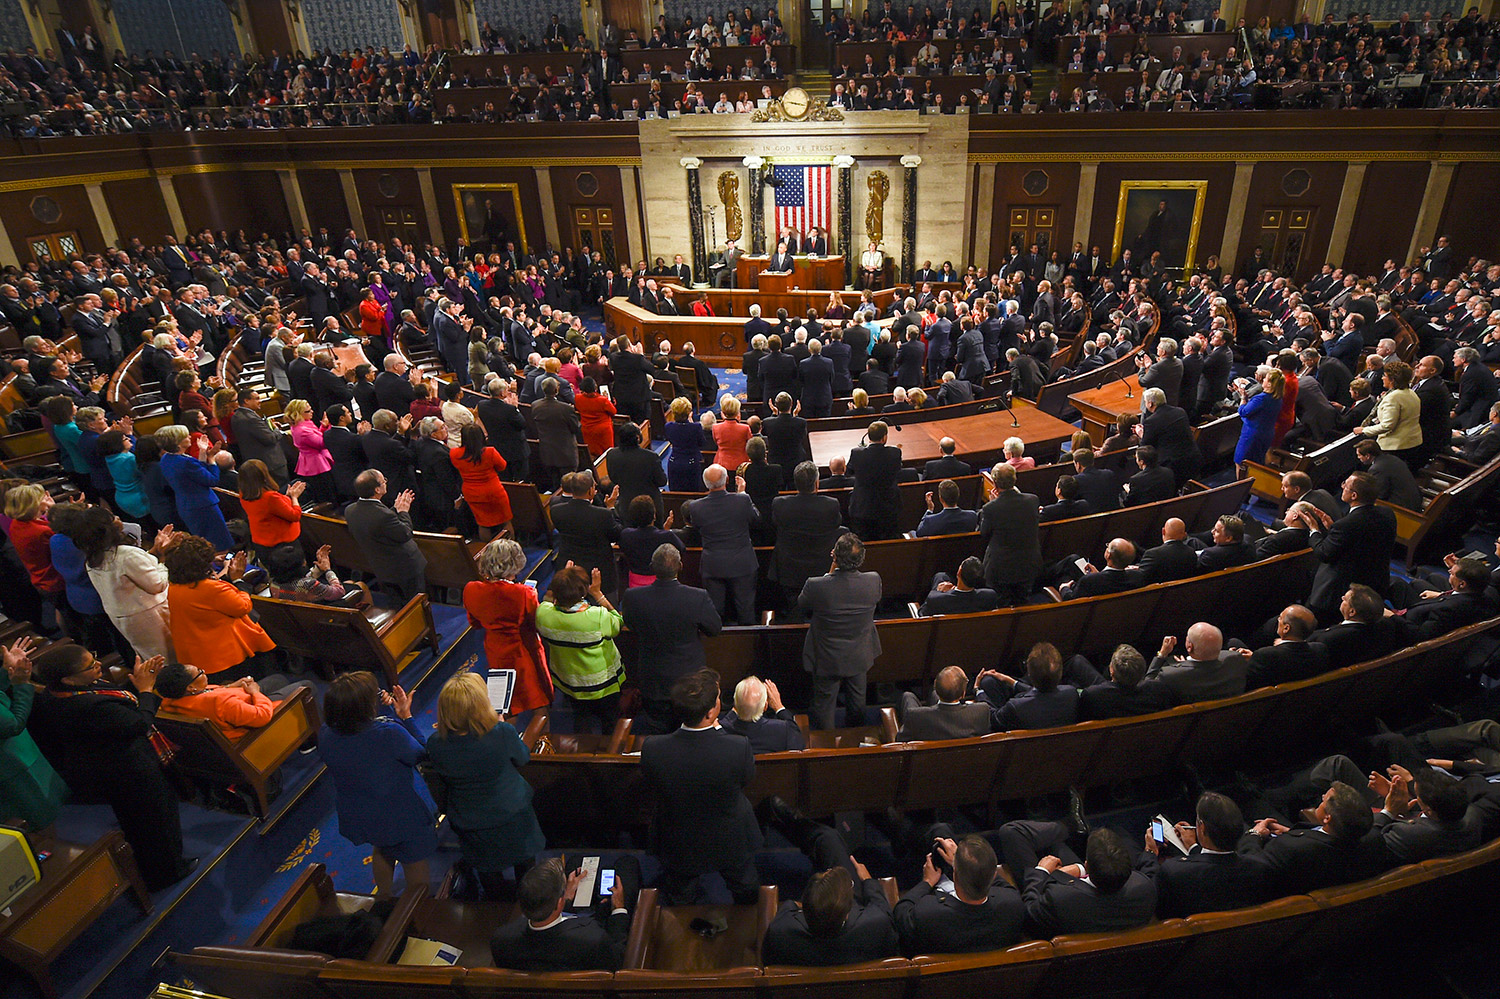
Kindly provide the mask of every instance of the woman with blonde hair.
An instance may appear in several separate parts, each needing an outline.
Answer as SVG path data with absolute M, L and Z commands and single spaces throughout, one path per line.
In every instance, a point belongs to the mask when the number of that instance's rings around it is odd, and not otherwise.
M 325 416 L 321 425 L 313 419 L 313 408 L 307 400 L 293 399 L 287 405 L 285 414 L 290 430 L 290 438 L 298 452 L 295 475 L 306 482 L 314 500 L 321 502 L 333 502 L 337 497 L 332 475 L 333 458 L 324 443 L 323 434 L 328 424 Z
M 863 388 L 854 388 L 851 394 L 851 400 L 843 415 L 848 416 L 875 416 L 875 410 L 870 406 L 868 393 Z
M 680 396 L 672 400 L 668 408 L 670 419 L 666 422 L 663 433 L 671 448 L 667 464 L 668 490 L 675 492 L 691 492 L 701 490 L 702 452 L 709 442 L 709 436 L 700 424 L 692 420 L 693 405 L 691 400 Z
M 553 697 L 553 688 L 546 655 L 537 628 L 538 599 L 535 589 L 516 579 L 526 567 L 526 556 L 518 543 L 502 538 L 490 542 L 478 555 L 477 568 L 480 578 L 465 585 L 462 602 L 472 626 L 484 629 L 485 658 L 490 669 L 514 669 L 517 675 L 511 703 L 511 716 L 551 704 Z
M 1414 465 L 1414 458 L 1422 451 L 1423 437 L 1420 421 L 1421 401 L 1410 386 L 1414 372 L 1410 364 L 1393 358 L 1384 364 L 1384 379 L 1389 388 L 1380 398 L 1375 408 L 1358 432 L 1365 436 L 1375 438 L 1383 452 L 1392 452 L 1410 465 Z M 1420 469 L 1413 467 L 1414 473 Z
M 907 398 L 913 410 L 920 410 L 924 408 L 928 397 L 925 391 L 919 388 L 914 388 L 908 391 Z
M 532 787 L 518 772 L 529 760 L 529 753 L 513 725 L 499 716 L 491 704 L 485 679 L 465 670 L 445 682 L 438 698 L 436 732 L 426 743 L 427 753 L 444 798 L 443 806 L 462 847 L 462 861 L 473 870 L 486 898 L 497 897 L 506 868 L 515 867 L 518 880 L 546 843 L 532 806 Z
M 1249 383 L 1240 385 L 1239 390 L 1242 402 L 1238 410 L 1242 420 L 1242 429 L 1234 458 L 1236 465 L 1242 465 L 1246 460 L 1264 461 L 1266 452 L 1270 448 L 1276 421 L 1279 415 L 1284 388 L 1284 375 L 1280 370 L 1272 368 L 1259 370 L 1261 392 L 1251 396 Z
M 720 401 L 720 420 L 713 426 L 712 434 L 717 447 L 714 463 L 731 470 L 731 474 L 749 459 L 744 447 L 752 435 L 750 427 L 739 420 L 741 409 L 739 401 L 734 395 L 725 394 Z

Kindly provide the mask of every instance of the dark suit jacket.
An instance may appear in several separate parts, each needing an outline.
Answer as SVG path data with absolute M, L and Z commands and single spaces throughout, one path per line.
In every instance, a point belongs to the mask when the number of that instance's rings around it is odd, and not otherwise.
M 1162 360 L 1157 360 L 1149 367 L 1143 370 L 1139 376 L 1139 382 L 1143 389 L 1153 387 L 1161 388 L 1166 396 L 1166 405 L 1174 407 L 1178 406 L 1183 373 L 1181 360 L 1175 356 Z
M 685 505 L 684 509 L 689 520 L 700 536 L 702 547 L 700 571 L 704 578 L 735 578 L 756 573 L 756 559 L 750 533 L 761 521 L 750 495 L 716 490 Z
M 617 560 L 611 545 L 620 539 L 621 526 L 613 511 L 559 491 L 549 502 L 550 516 L 557 535 L 553 564 L 563 566 L 569 561 L 587 569 L 599 568 L 601 574 L 601 587 L 606 594 L 614 592 L 618 585 Z
M 1023 934 L 1024 909 L 1017 889 L 998 879 L 991 887 L 987 901 L 980 905 L 971 905 L 948 893 L 935 890 L 925 881 L 920 881 L 903 895 L 895 906 L 894 917 L 904 950 L 908 955 L 977 952 L 1003 949 L 1019 941 Z
M 1444 823 L 1430 816 L 1420 815 L 1411 819 L 1396 819 L 1382 811 L 1374 816 L 1374 826 L 1362 845 L 1366 849 L 1374 847 L 1380 868 L 1418 862 L 1474 849 L 1480 842 L 1480 824 L 1468 816 L 1456 822 Z
M 1138 568 L 1149 583 L 1159 583 L 1188 578 L 1200 574 L 1201 570 L 1196 552 L 1182 540 L 1166 542 L 1148 550 L 1140 557 Z
M 898 484 L 902 458 L 900 450 L 889 445 L 872 443 L 852 450 L 847 465 L 847 473 L 855 478 L 855 483 L 850 499 L 850 518 L 887 519 L 894 521 L 900 514 L 900 498 Z
M 823 411 L 832 406 L 832 383 L 834 375 L 834 361 L 820 355 L 803 359 L 798 366 L 801 385 L 801 401 L 804 409 L 815 411 Z
M 1177 495 L 1176 477 L 1171 468 L 1160 465 L 1153 468 L 1141 470 L 1128 479 L 1129 489 L 1126 506 L 1134 506 L 1169 499 Z
M 1161 918 L 1180 918 L 1202 912 L 1215 912 L 1243 908 L 1257 904 L 1264 899 L 1268 877 L 1265 866 L 1235 852 L 1208 854 L 1196 845 L 1185 858 L 1172 847 L 1165 845 L 1161 859 L 1147 852 L 1142 856 L 1148 867 L 1155 867 L 1154 878 L 1158 895 L 1157 911 Z
M 531 420 L 537 431 L 541 464 L 570 471 L 577 467 L 578 453 L 577 447 L 581 430 L 580 417 L 573 406 L 558 399 L 547 399 L 542 397 L 531 404 Z
M 761 433 L 767 444 L 767 459 L 769 463 L 781 466 L 788 476 L 801 461 L 811 459 L 806 419 L 788 414 L 777 414 L 763 419 Z
M 772 351 L 760 360 L 759 371 L 764 398 L 767 402 L 773 402 L 777 394 L 783 391 L 788 392 L 794 400 L 799 397 L 797 384 L 798 364 L 794 357 L 783 351 Z
M 1482 592 L 1471 593 L 1450 591 L 1440 596 L 1419 601 L 1411 606 L 1400 619 L 1409 633 L 1409 641 L 1414 642 L 1427 640 L 1479 621 L 1494 613 L 1494 603 Z
M 1146 714 L 1168 709 L 1174 706 L 1175 700 L 1168 689 L 1159 683 L 1142 683 L 1133 688 L 1123 687 L 1110 679 L 1081 689 L 1079 700 L 1078 720 L 1106 719 Z
M 986 546 L 984 561 L 986 582 L 992 586 L 1033 582 L 1043 567 L 1038 529 L 1040 504 L 1036 496 L 1011 489 L 1001 494 L 981 508 L 979 529 Z
M 1042 506 L 1039 513 L 1041 522 L 1048 522 L 1067 519 L 1089 515 L 1092 511 L 1087 501 L 1082 499 L 1075 499 L 1068 501 L 1060 501 Z
M 399 580 L 422 577 L 427 561 L 413 539 L 410 514 L 397 512 L 380 501 L 358 500 L 345 508 L 345 517 L 350 533 L 365 555 L 375 576 L 380 579 Z
M 1316 631 L 1309 637 L 1309 641 L 1323 644 L 1327 651 L 1328 669 L 1339 669 L 1356 663 L 1378 658 L 1391 651 L 1394 637 L 1399 633 L 1396 623 L 1371 625 L 1360 622 L 1343 621 L 1336 625 Z
M 388 371 L 383 371 L 375 378 L 375 396 L 380 408 L 391 410 L 399 417 L 408 414 L 415 394 L 408 378 Z M 367 419 L 373 414 L 363 413 L 363 418 Z
M 878 369 L 861 371 L 856 380 L 857 387 L 864 389 L 868 395 L 874 396 L 884 394 L 890 391 L 890 380 L 888 375 Z
M 1198 557 L 1201 572 L 1213 572 L 1228 568 L 1245 565 L 1256 560 L 1257 555 L 1254 546 L 1245 540 L 1237 544 L 1214 545 L 1199 552 Z
M 1455 408 L 1457 425 L 1464 430 L 1488 423 L 1490 407 L 1500 398 L 1500 388 L 1493 373 L 1482 363 L 1474 363 L 1467 366 L 1459 379 L 1459 393 Z
M 755 775 L 754 753 L 748 739 L 713 728 L 699 731 L 682 730 L 646 739 L 641 756 L 642 773 L 656 797 L 654 852 L 668 873 L 689 877 L 716 870 L 739 872 L 749 867 L 752 857 L 763 841 L 760 829 L 743 789 Z
M 323 441 L 333 460 L 332 472 L 335 488 L 340 498 L 347 501 L 355 497 L 354 480 L 365 467 L 365 456 L 360 437 L 347 427 L 330 427 L 324 431 Z
M 756 754 L 803 750 L 805 746 L 805 739 L 791 712 L 783 708 L 774 715 L 765 715 L 753 722 L 746 722 L 731 710 L 720 715 L 719 725 L 724 731 L 746 737 Z
M 1310 536 L 1310 543 L 1320 563 L 1307 604 L 1325 613 L 1337 606 L 1351 582 L 1370 586 L 1383 595 L 1388 591 L 1391 555 L 1396 535 L 1396 520 L 1391 510 L 1371 504 L 1357 507 L 1331 525 L 1327 532 L 1315 531 Z
M 764 940 L 764 961 L 768 965 L 815 966 L 841 965 L 876 960 L 897 955 L 899 942 L 889 903 L 879 882 L 872 878 L 856 884 L 854 904 L 841 931 L 831 938 L 815 938 L 808 930 L 804 913 L 795 903 L 785 902 L 767 930 Z
M 1095 466 L 1075 476 L 1079 491 L 1079 497 L 1087 501 L 1092 512 L 1100 513 L 1119 509 L 1120 484 L 1117 474 L 1111 469 Z
M 1423 505 L 1421 490 L 1408 464 L 1392 452 L 1382 452 L 1377 454 L 1374 460 L 1366 471 L 1375 477 L 1379 498 L 1413 511 L 1421 512 Z
M 1043 938 L 1064 934 L 1101 932 L 1133 928 L 1149 922 L 1155 914 L 1157 894 L 1151 875 L 1139 863 L 1124 885 L 1114 894 L 1107 895 L 1087 882 L 1060 872 L 1049 873 L 1034 867 L 1024 873 L 1023 902 L 1028 924 L 1037 935 Z
M 1250 658 L 1246 671 L 1246 690 L 1309 679 L 1329 670 L 1328 648 L 1319 642 L 1291 641 L 1258 649 Z
M 1336 841 L 1318 828 L 1300 825 L 1282 834 L 1264 840 L 1248 831 L 1241 839 L 1236 852 L 1265 865 L 1267 881 L 1264 899 L 1304 893 L 1345 883 L 1363 875 L 1356 843 Z
M 278 482 L 286 482 L 288 477 L 288 466 L 281 445 L 284 434 L 270 427 L 264 416 L 252 409 L 243 406 L 237 408 L 231 416 L 231 429 L 243 460 L 258 459 L 264 462 Z M 392 486 L 389 493 L 393 497 L 399 490 Z
M 944 740 L 984 735 L 990 733 L 990 706 L 984 702 L 972 701 L 954 704 L 922 703 L 912 692 L 903 692 L 897 707 L 898 718 L 901 725 L 897 739 L 905 741 Z
M 1106 567 L 1097 572 L 1087 573 L 1061 589 L 1061 595 L 1064 600 L 1076 599 L 1101 595 L 1125 592 L 1146 585 L 1148 581 L 1139 569 L 1132 568 L 1120 569 Z
M 294 398 L 300 398 L 310 401 L 314 399 L 312 376 L 314 365 L 310 360 L 300 357 L 292 357 L 287 364 L 287 375 Z
M 837 499 L 829 495 L 800 494 L 776 497 L 771 504 L 771 518 L 777 534 L 771 569 L 771 578 L 785 589 L 799 592 L 808 578 L 826 572 L 830 559 L 828 554 L 842 531 L 842 512 Z
M 1077 719 L 1079 692 L 1077 688 L 1065 684 L 1049 691 L 1036 690 L 1023 681 L 1013 686 L 1003 703 L 993 705 L 990 722 L 996 731 L 1050 728 L 1074 723 Z M 988 703 L 986 691 L 981 689 L 978 697 Z
M 1309 532 L 1305 527 L 1288 527 L 1267 535 L 1255 543 L 1255 554 L 1257 559 L 1265 559 L 1278 555 L 1302 550 L 1308 547 Z
M 371 430 L 359 437 L 368 467 L 378 470 L 384 475 L 387 485 L 386 500 L 391 503 L 403 491 L 408 489 L 415 490 L 414 456 L 406 441 L 381 431 Z
M 1163 405 L 1143 417 L 1141 444 L 1157 447 L 1160 465 L 1171 468 L 1179 479 L 1195 475 L 1200 463 L 1200 454 L 1186 410 L 1180 407 Z
M 1423 438 L 1423 447 L 1431 451 L 1447 447 L 1451 436 L 1451 421 L 1450 414 L 1454 406 L 1454 399 L 1440 376 L 1424 380 L 1419 386 L 1412 386 L 1421 403 L 1419 417 Z
M 505 477 L 516 482 L 527 478 L 530 448 L 527 440 L 525 418 L 517 407 L 505 401 L 487 397 L 476 406 L 477 415 L 486 432 L 490 445 L 494 447 L 506 462 Z
M 880 574 L 853 570 L 837 570 L 808 578 L 798 596 L 798 605 L 808 616 L 810 624 L 803 646 L 803 668 L 816 676 L 857 676 L 867 672 L 881 652 L 881 645 L 874 621 L 874 614 L 883 592 Z
M 620 609 L 626 627 L 637 636 L 637 648 L 643 651 L 631 668 L 632 674 L 647 700 L 667 700 L 673 681 L 705 667 L 705 655 L 700 635 L 716 636 L 722 629 L 722 621 L 706 591 L 674 581 L 658 580 L 650 585 L 628 588 L 621 598 Z
M 925 463 L 922 474 L 922 479 L 937 481 L 948 478 L 958 478 L 974 474 L 973 467 L 955 456 L 950 455 L 931 460 Z
M 533 930 L 524 916 L 501 927 L 492 938 L 490 944 L 493 962 L 496 967 L 529 972 L 614 971 L 621 967 L 631 917 L 627 912 L 612 913 L 602 926 L 591 914 L 575 915 L 544 931 Z
M 1224 650 L 1217 662 L 1205 662 L 1186 659 L 1175 661 L 1161 655 L 1153 659 L 1148 670 L 1148 677 L 1165 685 L 1180 703 L 1189 703 L 1238 695 L 1244 692 L 1247 658 L 1237 650 Z

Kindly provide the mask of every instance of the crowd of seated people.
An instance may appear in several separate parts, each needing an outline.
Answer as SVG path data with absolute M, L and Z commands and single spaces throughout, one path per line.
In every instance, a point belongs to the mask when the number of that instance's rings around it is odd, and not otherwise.
M 1384 26 L 1372 25 L 1368 11 L 1339 24 L 1331 13 L 1315 25 L 1304 15 L 1299 23 L 1226 23 L 1215 8 L 1202 22 L 1204 32 L 1230 32 L 1231 44 L 1221 53 L 1195 45 L 1186 30 L 1189 6 L 1158 1 L 1048 8 L 1040 17 L 1028 7 L 1011 14 L 1002 3 L 988 23 L 976 9 L 967 19 L 953 8 L 869 9 L 857 23 L 853 16 L 829 23 L 829 43 L 888 41 L 893 51 L 883 58 L 867 54 L 862 65 L 835 61 L 833 103 L 856 110 L 904 109 L 951 113 L 964 106 L 978 113 L 1262 107 L 1496 107 L 1496 48 L 1493 24 L 1472 11 L 1462 17 L 1405 14 Z M 1035 66 L 1051 62 L 1060 73 L 1086 75 L 1076 88 L 1033 89 Z M 972 89 L 943 99 L 930 78 L 947 75 L 983 77 Z M 1182 40 L 1165 59 L 1151 50 L 1150 35 L 1178 35 Z M 1132 83 L 1122 91 L 1105 87 L 1104 74 L 1131 75 Z M 1108 41 L 1122 35 L 1138 39 L 1125 53 Z M 956 41 L 949 55 L 933 42 L 945 39 Z M 904 46 L 905 61 L 898 61 L 896 47 L 899 42 L 923 43 Z M 1268 98 L 1256 91 L 1267 84 L 1276 88 Z

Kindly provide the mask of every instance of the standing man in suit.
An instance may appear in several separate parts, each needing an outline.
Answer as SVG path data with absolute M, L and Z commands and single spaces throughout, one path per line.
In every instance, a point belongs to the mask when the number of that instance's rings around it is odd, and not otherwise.
M 1494 375 L 1482 361 L 1478 350 L 1472 347 L 1460 347 L 1453 355 L 1454 368 L 1458 375 L 1458 399 L 1451 416 L 1457 429 L 1468 430 L 1485 425 L 1489 420 L 1490 409 L 1500 397 L 1500 388 Z
M 755 506 L 748 494 L 728 491 L 728 471 L 718 464 L 711 464 L 702 474 L 708 494 L 683 506 L 685 515 L 699 534 L 702 546 L 700 577 L 719 615 L 726 620 L 731 617 L 728 611 L 732 603 L 734 623 L 752 626 L 755 622 L 755 599 L 758 568 L 750 531 L 761 522 Z
M 851 528 L 864 540 L 882 540 L 896 537 L 899 532 L 900 497 L 898 485 L 901 468 L 900 448 L 887 445 L 888 427 L 883 421 L 874 421 L 868 429 L 869 444 L 852 450 L 847 467 L 855 482 L 850 499 Z
M 820 574 L 827 563 L 824 553 L 831 550 L 842 531 L 840 505 L 835 497 L 817 495 L 818 467 L 811 461 L 796 462 L 792 476 L 796 495 L 774 497 L 771 507 L 771 517 L 776 530 L 776 541 L 769 577 L 780 586 L 793 617 L 801 615 L 796 602 L 808 578 Z
M 577 468 L 579 439 L 581 435 L 581 421 L 574 406 L 559 399 L 560 383 L 556 377 L 546 377 L 542 383 L 543 398 L 534 402 L 531 407 L 532 421 L 537 429 L 541 467 L 537 486 L 544 490 L 554 490 L 563 476 Z
M 1210 348 L 1204 359 L 1198 386 L 1195 415 L 1200 418 L 1226 397 L 1233 363 L 1233 355 L 1227 331 L 1223 329 L 1215 329 L 1210 338 Z
M 344 515 L 351 535 L 365 556 L 373 573 L 379 580 L 391 583 L 399 592 L 398 602 L 401 606 L 426 590 L 425 569 L 427 560 L 415 543 L 409 511 L 416 496 L 411 489 L 403 490 L 389 507 L 383 502 L 387 489 L 387 479 L 379 470 L 371 468 L 359 474 L 355 480 L 355 491 L 359 498 L 345 509 Z
M 727 715 L 721 715 L 720 726 L 724 731 L 747 737 L 756 754 L 801 750 L 805 748 L 805 739 L 792 713 L 784 705 L 775 682 L 750 675 L 738 683 L 735 690 L 733 710 Z
M 778 243 L 775 253 L 770 258 L 766 270 L 773 273 L 790 273 L 794 268 L 794 259 L 788 248 L 787 244 L 784 240 Z
M 1139 382 L 1143 388 L 1159 387 L 1165 395 L 1165 405 L 1177 407 L 1183 373 L 1182 361 L 1176 357 L 1177 343 L 1173 338 L 1163 337 L 1158 342 L 1156 363 L 1152 363 L 1146 352 L 1142 351 L 1136 355 L 1136 362 L 1139 372 Z M 1141 411 L 1146 412 L 1145 392 L 1142 392 Z
M 322 330 L 326 319 L 332 314 L 330 286 L 317 264 L 308 263 L 297 286 L 304 297 L 308 316 L 312 319 L 314 330 Z
M 940 671 L 933 683 L 933 698 L 924 704 L 910 691 L 904 692 L 896 708 L 901 727 L 897 734 L 898 741 L 919 741 L 954 739 L 985 735 L 990 732 L 990 706 L 983 702 L 965 700 L 970 682 L 962 667 L 951 665 Z
M 282 442 L 288 435 L 271 427 L 261 412 L 261 396 L 253 389 L 241 389 L 238 394 L 238 406 L 231 417 L 231 428 L 236 443 L 240 449 L 241 461 L 256 459 L 263 461 L 277 482 L 288 482 L 288 468 Z
M 644 710 L 634 718 L 633 731 L 642 736 L 670 732 L 676 723 L 671 712 L 670 695 L 674 682 L 705 667 L 705 654 L 700 636 L 716 636 L 722 629 L 722 621 L 706 590 L 682 584 L 678 579 L 683 555 L 673 544 L 663 543 L 653 553 L 651 567 L 656 579 L 653 585 L 630 587 L 620 599 L 624 626 L 636 635 L 638 649 L 646 650 L 630 668 L 644 699 Z
M 489 441 L 507 463 L 500 475 L 504 481 L 520 482 L 528 480 L 530 452 L 525 419 L 517 405 L 514 384 L 502 378 L 494 377 L 488 383 L 488 396 L 477 405 L 476 413 Z
M 418 369 L 409 369 L 407 359 L 396 351 L 385 356 L 383 364 L 384 370 L 376 377 L 374 385 L 375 399 L 379 407 L 390 410 L 399 417 L 409 414 L 411 402 L 415 399 L 414 385 L 422 380 Z M 374 413 L 361 411 L 361 418 L 368 420 Z
M 560 488 L 549 501 L 550 516 L 557 535 L 554 563 L 564 565 L 570 562 L 587 570 L 599 569 L 601 576 L 601 589 L 607 595 L 614 595 L 618 588 L 617 560 L 612 545 L 620 539 L 621 527 L 613 509 L 620 490 L 615 488 L 601 506 L 596 503 L 597 489 L 592 470 L 565 473 Z
M 461 384 L 468 385 L 468 355 L 469 329 L 472 324 L 472 319 L 459 316 L 463 308 L 463 302 L 445 298 L 440 301 L 431 325 L 445 365 L 459 380 Z
M 809 356 L 801 361 L 798 366 L 799 379 L 801 383 L 801 407 L 807 418 L 821 418 L 830 416 L 833 396 L 832 387 L 834 375 L 834 362 L 822 354 L 822 346 L 819 340 L 813 339 L 808 342 Z
M 1451 440 L 1451 414 L 1454 407 L 1454 399 L 1442 378 L 1444 363 L 1440 357 L 1428 355 L 1420 358 L 1413 368 L 1412 391 L 1416 393 L 1420 402 L 1419 420 L 1422 432 L 1422 440 L 1419 453 L 1408 462 L 1414 471 L 1421 469 L 1434 454 L 1449 447 Z
M 1011 606 L 1024 602 L 1033 590 L 1042 567 L 1042 560 L 1039 537 L 1039 501 L 1035 495 L 1022 493 L 1016 488 L 1016 469 L 1003 461 L 992 469 L 991 475 L 997 495 L 980 510 L 979 531 L 986 546 L 984 564 L 986 584 L 997 592 L 1003 605 Z
M 641 766 L 647 785 L 656 795 L 653 851 L 663 866 L 661 889 L 670 905 L 691 904 L 697 894 L 695 883 L 701 874 L 719 872 L 737 905 L 752 905 L 759 893 L 753 856 L 764 840 L 744 789 L 755 777 L 754 749 L 746 738 L 720 730 L 717 723 L 721 708 L 718 674 L 706 669 L 681 678 L 671 689 L 671 704 L 681 726 L 672 733 L 648 739 L 642 749 Z
M 882 650 L 873 617 L 884 591 L 878 573 L 860 571 L 865 557 L 864 543 L 853 533 L 844 533 L 833 546 L 831 568 L 825 576 L 808 578 L 798 598 L 798 606 L 809 616 L 810 624 L 803 649 L 803 668 L 813 675 L 813 688 L 809 716 L 814 728 L 833 729 L 835 707 L 841 690 L 845 696 L 846 722 L 862 725 L 866 699 L 866 674 Z
M 713 283 L 716 287 L 727 288 L 735 287 L 737 263 L 742 253 L 734 240 L 727 240 L 721 258 L 723 265 L 715 274 Z
M 1350 584 L 1359 583 L 1370 587 L 1383 596 L 1389 589 L 1391 557 L 1396 538 L 1396 519 L 1390 509 L 1376 506 L 1377 488 L 1374 478 L 1366 473 L 1356 471 L 1344 480 L 1341 497 L 1349 506 L 1349 513 L 1336 521 L 1327 513 L 1311 505 L 1288 513 L 1287 526 L 1303 526 L 1309 528 L 1309 543 L 1320 562 L 1307 603 L 1322 623 L 1332 624 L 1340 620 L 1338 606 Z
M 776 414 L 763 419 L 760 432 L 767 442 L 768 461 L 785 469 L 794 468 L 803 461 L 811 458 L 806 418 L 793 414 L 793 400 L 789 393 L 781 392 L 772 401 Z
M 1174 849 L 1168 857 L 1161 857 L 1162 847 L 1147 830 L 1144 845 L 1148 868 L 1155 868 L 1150 875 L 1157 888 L 1157 913 L 1162 918 L 1181 918 L 1202 912 L 1216 912 L 1252 906 L 1264 900 L 1267 877 L 1265 868 L 1234 850 L 1245 831 L 1245 822 L 1240 808 L 1227 796 L 1207 791 L 1196 802 L 1196 823 L 1177 822 L 1175 830 L 1190 853 L 1181 857 Z

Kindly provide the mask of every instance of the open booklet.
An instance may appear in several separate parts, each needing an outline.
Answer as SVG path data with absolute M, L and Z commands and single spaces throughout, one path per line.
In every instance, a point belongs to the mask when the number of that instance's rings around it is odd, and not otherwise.
M 486 671 L 486 681 L 491 705 L 496 712 L 503 715 L 508 715 L 516 682 L 517 672 L 512 669 L 491 669 Z

